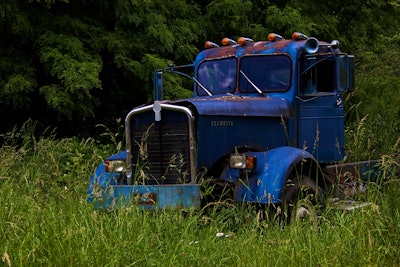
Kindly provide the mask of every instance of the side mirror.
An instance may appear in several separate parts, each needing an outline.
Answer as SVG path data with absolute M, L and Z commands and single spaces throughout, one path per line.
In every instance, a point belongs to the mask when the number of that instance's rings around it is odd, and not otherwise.
M 347 56 L 348 62 L 347 67 L 348 73 L 347 77 L 348 83 L 348 89 L 351 93 L 352 92 L 355 90 L 355 59 L 353 55 L 349 55 Z
M 355 89 L 355 60 L 353 55 L 341 55 L 338 60 L 339 64 L 339 90 L 342 92 L 353 92 Z
M 154 101 L 159 101 L 163 100 L 163 72 L 158 70 L 159 71 L 155 71 L 154 76 L 154 93 L 153 91 L 154 97 Z

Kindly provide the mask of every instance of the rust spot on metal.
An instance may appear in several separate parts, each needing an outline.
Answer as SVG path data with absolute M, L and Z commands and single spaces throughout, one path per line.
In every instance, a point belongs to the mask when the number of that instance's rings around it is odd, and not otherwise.
M 278 53 L 283 52 L 287 46 L 296 41 L 290 40 L 281 40 L 273 42 L 267 41 L 261 41 L 253 42 L 249 43 L 244 46 L 241 46 L 237 44 L 229 46 L 220 47 L 212 49 L 206 50 L 206 54 L 205 58 L 226 57 L 238 55 L 238 54 L 243 55 L 259 54 L 261 52 L 268 50 L 274 51 L 274 53 Z M 297 41 L 298 45 L 304 41 Z
M 228 46 L 222 47 L 206 50 L 206 58 L 225 57 L 232 56 L 236 54 L 236 46 L 238 45 L 234 45 L 232 46 Z
M 155 193 L 151 192 L 149 193 L 140 194 L 138 193 L 133 195 L 132 201 L 134 204 L 141 205 L 155 205 L 157 202 L 157 196 Z
M 273 98 L 267 96 L 265 97 L 254 97 L 230 95 L 222 95 L 224 96 L 220 96 L 212 98 L 199 98 L 192 100 L 193 102 L 210 101 L 232 101 L 236 102 L 251 101 L 266 101 L 273 100 Z

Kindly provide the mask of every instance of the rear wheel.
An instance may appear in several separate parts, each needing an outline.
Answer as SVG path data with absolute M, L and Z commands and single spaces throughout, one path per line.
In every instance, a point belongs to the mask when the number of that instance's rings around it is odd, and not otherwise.
M 295 175 L 288 179 L 285 186 L 283 203 L 284 215 L 287 219 L 287 223 L 292 223 L 309 222 L 314 225 L 318 224 L 317 223 L 317 212 L 318 208 L 321 203 L 325 198 L 325 192 L 316 184 L 314 180 L 305 175 Z

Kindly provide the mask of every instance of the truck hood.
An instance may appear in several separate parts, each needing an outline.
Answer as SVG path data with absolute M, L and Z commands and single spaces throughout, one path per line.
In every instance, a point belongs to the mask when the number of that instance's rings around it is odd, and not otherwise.
M 173 103 L 187 106 L 187 105 L 196 107 L 197 111 L 200 115 L 215 115 L 238 116 L 249 116 L 286 117 L 291 117 L 293 114 L 293 110 L 290 103 L 284 98 L 256 97 L 249 97 L 225 95 L 223 96 L 215 96 L 199 98 L 194 98 L 178 101 L 174 101 Z

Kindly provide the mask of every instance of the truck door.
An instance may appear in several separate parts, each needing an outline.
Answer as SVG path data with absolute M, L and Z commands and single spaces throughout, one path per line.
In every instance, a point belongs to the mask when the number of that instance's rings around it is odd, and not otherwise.
M 299 81 L 299 88 L 297 97 L 297 113 L 298 117 L 297 132 L 297 147 L 304 148 L 309 152 L 320 162 L 333 162 L 342 160 L 344 156 L 344 103 L 338 74 L 341 70 L 338 66 L 339 59 L 333 55 L 323 56 L 303 57 L 300 64 Z

